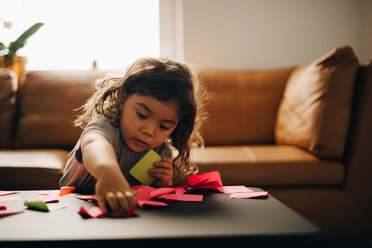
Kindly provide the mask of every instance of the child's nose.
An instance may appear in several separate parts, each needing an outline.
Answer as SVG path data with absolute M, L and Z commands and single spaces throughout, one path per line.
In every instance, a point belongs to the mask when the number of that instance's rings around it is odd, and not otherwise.
M 154 135 L 154 130 L 151 125 L 147 126 L 142 128 L 142 132 L 148 136 L 151 137 Z

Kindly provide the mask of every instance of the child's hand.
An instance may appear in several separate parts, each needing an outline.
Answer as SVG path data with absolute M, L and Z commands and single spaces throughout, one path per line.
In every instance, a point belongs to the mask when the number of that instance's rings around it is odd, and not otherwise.
M 149 170 L 150 175 L 156 178 L 155 185 L 159 187 L 160 186 L 165 186 L 170 184 L 172 180 L 173 174 L 173 161 L 171 158 L 163 157 L 161 162 L 155 162 L 154 165 L 157 168 L 153 168 Z
M 126 180 L 121 174 L 117 173 L 116 174 L 112 173 L 105 173 L 105 175 L 100 177 L 97 181 L 96 186 L 96 193 L 99 206 L 103 211 L 106 215 L 109 212 L 117 212 L 122 209 L 125 212 L 132 208 L 134 209 L 136 205 L 136 200 L 133 194 L 129 191 L 130 187 Z

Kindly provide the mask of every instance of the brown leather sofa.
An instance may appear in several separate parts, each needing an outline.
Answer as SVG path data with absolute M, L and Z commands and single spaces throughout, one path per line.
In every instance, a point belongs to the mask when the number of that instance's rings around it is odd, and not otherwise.
M 339 57 L 339 50 L 325 57 L 331 62 L 326 75 L 321 71 L 322 78 L 328 82 L 325 96 L 316 98 L 311 104 L 325 99 L 329 103 L 328 95 L 333 95 L 342 106 L 331 106 L 337 109 L 349 109 L 341 147 L 336 155 L 322 154 L 325 144 L 308 146 L 305 142 L 298 142 L 295 121 L 288 121 L 294 111 L 285 112 L 285 107 L 291 100 L 291 94 L 301 92 L 288 90 L 290 81 L 292 89 L 305 67 L 305 73 L 314 72 L 309 65 L 299 67 L 281 68 L 261 70 L 230 70 L 203 68 L 198 75 L 213 95 L 207 107 L 210 114 L 209 120 L 203 127 L 203 133 L 206 143 L 206 148 L 193 151 L 192 160 L 199 164 L 200 172 L 219 170 L 224 185 L 239 185 L 256 186 L 268 190 L 270 194 L 320 226 L 325 236 L 332 237 L 372 237 L 372 195 L 369 191 L 372 187 L 371 177 L 372 173 L 372 95 L 372 61 L 357 62 L 354 74 L 348 72 L 349 64 L 342 64 L 340 71 L 333 68 L 334 56 L 342 62 L 344 54 Z M 92 93 L 95 79 L 103 77 L 105 73 L 100 71 L 29 71 L 23 85 L 17 90 L 16 78 L 12 72 L 0 69 L 0 190 L 13 189 L 53 189 L 59 187 L 58 183 L 69 151 L 75 143 L 81 131 L 71 124 L 77 112 L 72 111 L 82 105 Z M 349 104 L 339 101 L 339 95 L 333 93 L 329 90 L 334 81 L 345 80 L 344 71 L 351 75 L 352 88 L 343 92 L 351 96 Z M 341 122 L 332 120 L 330 134 Z M 298 113 L 308 113 L 309 102 L 303 101 L 306 107 Z M 327 120 L 330 115 L 328 111 L 319 121 Z M 293 145 L 288 138 L 292 135 L 295 139 Z M 297 102 L 291 108 L 301 106 L 301 102 Z M 307 125 L 311 121 L 305 121 L 300 127 Z M 287 121 L 288 125 L 282 126 L 278 124 Z M 348 57 L 351 49 L 346 49 Z M 325 135 L 326 141 L 332 139 Z M 298 100 L 307 100 L 305 96 Z M 311 138 L 318 134 L 311 134 Z

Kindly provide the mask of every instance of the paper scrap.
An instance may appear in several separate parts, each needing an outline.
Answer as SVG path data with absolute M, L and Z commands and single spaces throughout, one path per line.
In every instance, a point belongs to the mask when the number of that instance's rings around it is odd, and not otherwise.
M 174 192 L 175 192 L 176 188 L 168 187 L 161 187 L 163 188 L 158 188 L 150 192 L 150 199 L 158 197 L 164 195 Z
M 193 175 L 189 175 L 188 178 L 188 182 L 191 186 L 199 184 L 202 182 L 202 184 L 198 187 L 201 188 L 209 188 L 213 189 L 215 188 L 222 187 L 223 186 L 220 175 L 219 171 L 213 171 L 211 172 Z
M 236 193 L 241 193 L 252 192 L 254 191 L 242 185 L 238 185 L 240 186 L 224 186 L 217 188 L 220 192 L 227 194 Z
M 155 190 L 157 189 L 154 188 L 149 186 L 145 186 L 141 188 L 140 188 L 135 196 L 137 200 L 147 200 L 151 199 L 151 195 L 150 193 Z
M 103 218 L 104 216 L 104 212 L 100 209 L 102 208 L 97 207 L 93 207 L 88 210 L 86 210 L 82 205 L 78 213 L 84 218 Z
M 202 201 L 203 199 L 203 195 L 189 194 L 167 194 L 165 200 L 172 201 Z
M 27 199 L 28 202 L 37 201 L 43 201 L 45 203 L 58 203 L 59 201 L 59 199 L 57 197 L 53 196 L 41 196 L 38 198 Z
M 59 196 L 63 196 L 71 193 L 75 191 L 76 188 L 73 186 L 64 186 L 60 188 L 60 191 Z
M 136 216 L 137 214 L 136 210 L 132 208 L 128 208 L 130 209 L 128 211 L 124 211 L 120 209 L 119 211 L 110 213 L 109 217 L 115 218 L 128 217 L 132 216 Z
M 11 210 L 1 210 L 0 213 L 0 217 L 3 217 L 15 214 L 22 213 L 25 211 L 23 210 L 15 210 L 17 211 Z
M 145 208 L 145 206 L 162 207 L 166 207 L 170 206 L 166 203 L 158 201 L 150 200 L 137 200 L 137 205 L 143 209 Z
M 105 217 L 104 213 L 101 208 L 96 206 L 91 208 L 88 210 L 86 210 L 82 205 L 80 209 L 78 212 L 83 218 L 101 218 Z M 127 211 L 125 211 L 119 210 L 118 212 L 114 212 L 109 214 L 108 217 L 118 218 L 119 217 L 126 217 L 138 215 L 137 214 L 136 210 L 131 208 Z
M 242 199 L 253 198 L 262 197 L 266 197 L 268 196 L 268 192 L 247 192 L 245 193 L 234 193 L 230 195 L 230 198 L 233 199 Z
M 154 163 L 160 161 L 161 161 L 161 156 L 157 154 L 154 150 L 150 149 L 130 170 L 129 173 L 144 185 L 149 185 L 153 183 L 155 179 L 155 178 L 150 175 L 149 173 L 149 169 L 151 168 L 155 168 Z
M 24 205 L 28 207 L 28 209 L 40 211 L 45 212 L 49 212 L 49 209 L 46 203 L 41 200 L 31 201 L 27 201 L 27 199 L 24 203 Z
M 0 191 L 0 196 L 2 196 L 16 193 L 18 192 L 12 191 Z
M 65 208 L 68 206 L 61 204 L 47 204 L 49 210 L 52 211 L 58 210 L 61 209 Z

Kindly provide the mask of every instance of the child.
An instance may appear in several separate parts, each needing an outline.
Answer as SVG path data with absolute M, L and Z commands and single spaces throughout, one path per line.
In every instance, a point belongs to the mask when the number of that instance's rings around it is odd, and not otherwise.
M 75 186 L 79 192 L 95 192 L 100 206 L 105 213 L 112 211 L 127 210 L 135 207 L 135 197 L 129 192 L 130 186 L 141 184 L 129 174 L 129 170 L 148 150 L 153 149 L 162 157 L 162 161 L 154 164 L 155 168 L 149 170 L 150 175 L 155 178 L 154 186 L 169 185 L 174 177 L 195 174 L 198 169 L 189 162 L 190 148 L 203 146 L 203 140 L 199 133 L 199 127 L 205 116 L 203 108 L 206 97 L 206 92 L 203 86 L 199 84 L 189 68 L 184 64 L 165 59 L 142 58 L 136 61 L 126 72 L 123 78 L 109 78 L 100 82 L 96 85 L 97 90 L 82 108 L 83 112 L 75 121 L 75 125 L 84 128 L 80 138 L 69 156 L 64 173 L 60 181 L 61 186 Z M 172 146 L 178 153 L 173 162 L 172 155 Z

